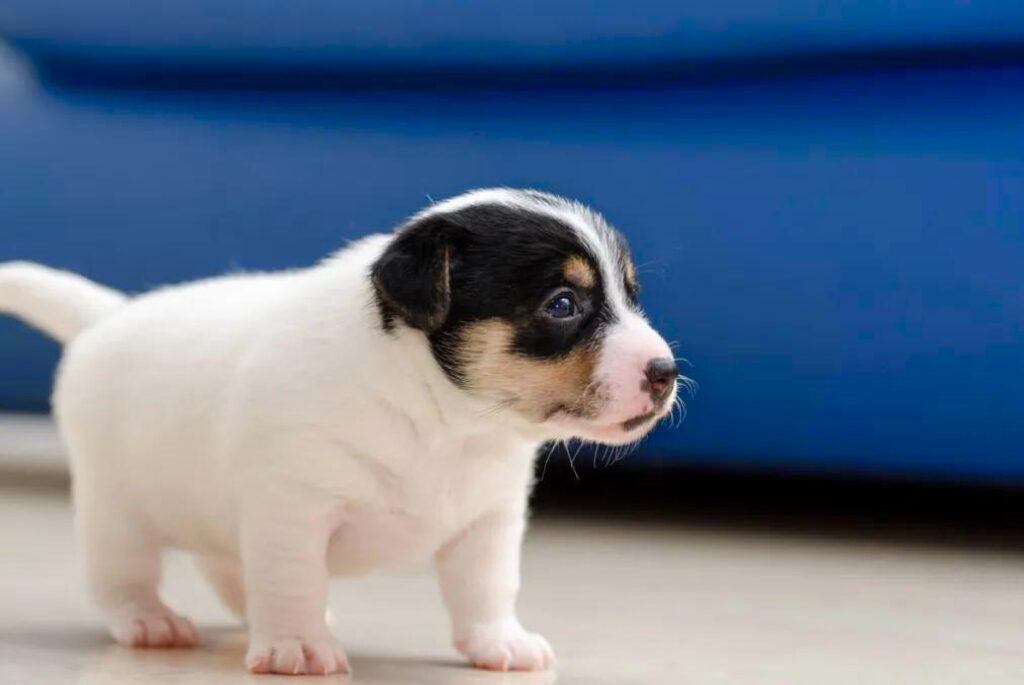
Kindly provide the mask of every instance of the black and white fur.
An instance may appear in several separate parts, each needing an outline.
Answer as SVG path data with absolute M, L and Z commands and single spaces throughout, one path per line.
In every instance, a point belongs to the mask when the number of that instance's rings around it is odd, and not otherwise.
M 473 192 L 433 205 L 390 234 L 365 237 L 314 267 L 294 271 L 226 276 L 162 289 L 131 298 L 74 275 L 27 263 L 0 264 L 0 311 L 13 313 L 66 343 L 52 403 L 72 463 L 77 532 L 89 587 L 116 641 L 134 647 L 192 646 L 198 638 L 194 626 L 163 603 L 158 594 L 162 548 L 190 550 L 226 605 L 247 619 L 251 638 L 245 664 L 257 673 L 328 673 L 348 671 L 346 656 L 324 621 L 328 578 L 433 558 L 452 623 L 454 644 L 474 665 L 494 669 L 544 670 L 555 658 L 544 638 L 521 627 L 516 615 L 520 550 L 535 456 L 544 441 L 576 437 L 615 445 L 637 440 L 669 411 L 676 393 L 676 371 L 669 348 L 638 309 L 634 271 L 624 240 L 601 216 L 577 203 L 534 191 L 494 189 Z

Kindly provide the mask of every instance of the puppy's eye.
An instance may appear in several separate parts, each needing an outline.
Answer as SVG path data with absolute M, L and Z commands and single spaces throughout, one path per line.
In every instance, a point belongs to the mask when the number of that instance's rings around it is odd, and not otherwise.
M 578 312 L 578 306 L 572 293 L 566 292 L 558 294 L 545 305 L 544 312 L 549 316 L 556 319 L 567 319 L 576 316 Z

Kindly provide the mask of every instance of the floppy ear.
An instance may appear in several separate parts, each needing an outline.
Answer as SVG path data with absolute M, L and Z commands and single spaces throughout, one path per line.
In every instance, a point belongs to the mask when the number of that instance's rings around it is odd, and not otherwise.
M 439 329 L 447 317 L 450 305 L 450 246 L 447 222 L 442 217 L 429 217 L 401 228 L 396 238 L 372 267 L 371 278 L 380 302 L 387 312 L 394 314 L 410 326 L 431 334 Z

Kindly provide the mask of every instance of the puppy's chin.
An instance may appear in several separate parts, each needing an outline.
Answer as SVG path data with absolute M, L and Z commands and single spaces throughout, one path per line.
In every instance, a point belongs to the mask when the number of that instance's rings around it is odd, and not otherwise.
M 608 423 L 584 419 L 556 418 L 549 422 L 556 433 L 553 439 L 567 439 L 576 438 L 592 442 L 613 446 L 629 444 L 638 441 L 646 436 L 666 414 L 663 412 L 651 413 L 620 422 Z

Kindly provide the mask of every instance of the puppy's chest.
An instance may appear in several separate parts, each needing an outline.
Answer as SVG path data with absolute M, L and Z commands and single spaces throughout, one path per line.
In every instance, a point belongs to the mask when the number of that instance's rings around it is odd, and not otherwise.
M 457 443 L 426 451 L 414 462 L 386 477 L 372 500 L 363 500 L 346 505 L 330 544 L 329 563 L 334 574 L 357 573 L 379 567 L 428 559 L 441 546 L 485 513 L 502 506 L 513 506 L 524 499 L 532 470 L 529 449 L 512 455 L 498 445 L 482 445 L 471 442 Z

